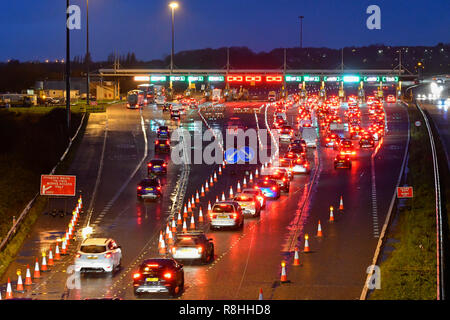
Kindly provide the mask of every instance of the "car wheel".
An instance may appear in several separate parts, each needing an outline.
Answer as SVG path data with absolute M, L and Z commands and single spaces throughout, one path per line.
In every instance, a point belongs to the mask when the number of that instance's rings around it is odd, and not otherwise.
M 136 291 L 137 290 L 134 290 L 134 294 L 136 298 L 140 298 L 141 297 L 141 293 Z
M 116 270 L 120 270 L 122 266 L 122 259 L 120 259 L 118 265 L 116 266 Z

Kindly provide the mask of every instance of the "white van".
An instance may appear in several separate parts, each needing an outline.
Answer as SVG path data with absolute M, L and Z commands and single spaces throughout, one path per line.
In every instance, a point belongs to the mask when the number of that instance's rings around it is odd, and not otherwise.
M 317 142 L 318 138 L 317 131 L 315 128 L 311 127 L 307 127 L 302 129 L 302 139 L 306 142 L 306 146 L 308 147 L 315 148 L 317 147 Z

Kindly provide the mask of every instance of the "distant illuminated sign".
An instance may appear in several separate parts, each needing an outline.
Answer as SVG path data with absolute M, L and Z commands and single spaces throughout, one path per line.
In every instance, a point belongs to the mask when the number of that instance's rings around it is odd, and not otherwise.
M 191 82 L 204 81 L 204 76 L 189 76 L 188 79 L 189 82 Z
M 134 81 L 148 81 L 146 82 L 150 81 L 150 77 L 148 76 L 135 76 L 134 79 Z
M 223 76 L 208 76 L 208 81 L 211 82 L 223 82 L 225 79 L 225 77 Z
M 184 76 L 170 76 L 170 81 L 185 81 L 186 79 L 186 77 Z
M 364 82 L 378 82 L 380 81 L 380 77 L 378 76 L 365 76 L 363 79 Z
M 324 79 L 325 82 L 339 82 L 341 81 L 341 77 L 339 76 L 325 76 Z
M 245 76 L 245 81 L 248 82 L 261 82 L 262 78 L 263 77 L 259 76 L 247 75 L 249 76 Z
M 159 76 L 153 75 L 155 76 L 151 76 L 150 79 L 151 82 L 163 82 L 167 80 L 167 77 L 165 76 Z
M 398 82 L 398 76 L 383 76 L 382 78 L 382 82 Z
M 305 82 L 318 82 L 320 81 L 320 77 L 318 76 L 314 76 L 304 75 L 303 78 Z
M 343 78 L 343 82 L 349 83 L 353 83 L 360 82 L 360 76 L 358 75 L 344 75 Z
M 230 75 L 228 76 L 227 77 L 227 82 L 242 82 L 243 80 L 243 76 L 239 75 Z
M 266 82 L 282 82 L 282 77 L 281 75 L 278 75 L 274 76 L 266 76 Z
M 300 82 L 302 81 L 302 77 L 301 76 L 287 75 L 285 77 L 286 82 Z

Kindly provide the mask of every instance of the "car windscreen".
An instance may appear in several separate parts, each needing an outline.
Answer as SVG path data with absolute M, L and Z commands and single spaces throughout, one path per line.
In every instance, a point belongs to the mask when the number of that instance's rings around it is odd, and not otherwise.
M 214 205 L 213 210 L 214 213 L 230 213 L 234 212 L 234 210 L 233 205 L 229 204 L 221 204 L 219 205 Z
M 102 245 L 82 245 L 80 249 L 81 252 L 85 253 L 89 253 L 93 254 L 106 252 L 106 246 Z

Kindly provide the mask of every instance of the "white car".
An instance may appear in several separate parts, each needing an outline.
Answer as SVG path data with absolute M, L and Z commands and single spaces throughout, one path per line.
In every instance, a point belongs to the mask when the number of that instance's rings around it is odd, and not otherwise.
M 261 204 L 258 200 L 256 196 L 257 195 L 252 195 L 241 193 L 240 193 L 235 196 L 234 201 L 238 202 L 242 209 L 243 214 L 249 214 L 253 216 L 259 217 L 261 212 Z
M 234 201 L 219 201 L 214 204 L 212 208 L 212 212 L 210 214 L 210 228 L 213 230 L 218 228 L 227 227 L 231 227 L 239 229 L 243 229 L 244 223 L 244 217 L 240 206 L 238 202 Z
M 113 239 L 107 238 L 88 238 L 83 241 L 75 259 L 75 272 L 112 272 L 120 268 L 122 256 L 121 248 Z
M 310 171 L 310 165 L 308 161 L 304 159 L 298 159 L 294 161 L 294 162 L 292 170 L 294 174 L 309 173 Z

